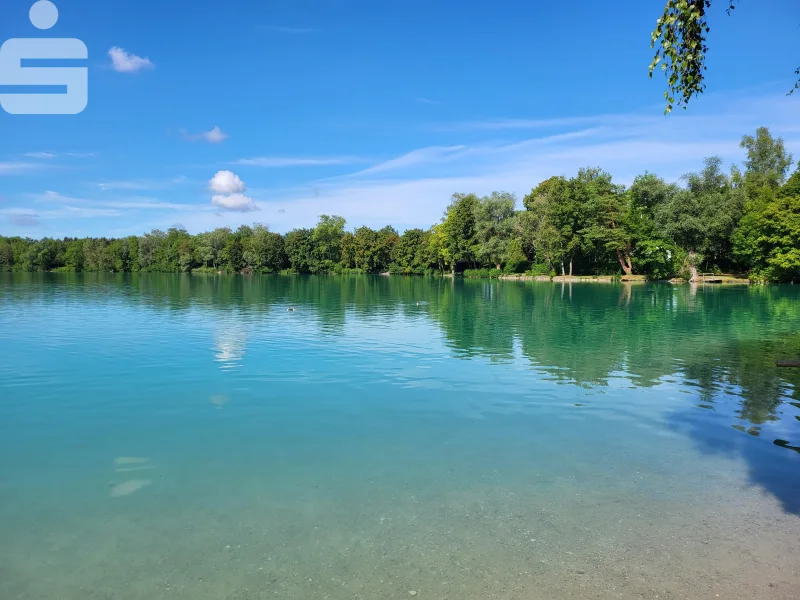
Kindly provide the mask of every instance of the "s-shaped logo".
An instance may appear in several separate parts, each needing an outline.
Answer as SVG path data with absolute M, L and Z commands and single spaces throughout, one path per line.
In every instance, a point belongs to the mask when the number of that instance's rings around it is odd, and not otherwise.
M 72 38 L 11 38 L 0 46 L 0 105 L 7 113 L 32 115 L 79 114 L 86 108 L 88 101 L 88 67 L 60 66 L 35 66 L 36 62 L 56 63 L 61 60 L 78 61 L 88 59 L 88 49 L 81 40 Z M 56 5 L 48 0 L 38 0 L 32 5 L 28 17 L 33 26 L 41 30 L 47 30 L 56 25 L 59 15 Z M 29 88 L 15 91 L 14 87 Z M 47 92 L 40 88 L 50 88 Z

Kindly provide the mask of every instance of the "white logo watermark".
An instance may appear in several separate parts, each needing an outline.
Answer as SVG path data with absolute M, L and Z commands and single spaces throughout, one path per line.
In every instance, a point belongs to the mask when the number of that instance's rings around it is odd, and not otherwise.
M 53 67 L 23 66 L 23 60 L 88 60 L 88 49 L 81 40 L 72 38 L 11 38 L 0 46 L 0 87 L 24 86 L 28 87 L 45 86 L 66 88 L 66 93 L 38 93 L 34 92 L 6 93 L 0 92 L 0 105 L 7 113 L 35 115 L 78 114 L 86 108 L 88 101 L 88 67 Z M 31 6 L 29 17 L 33 26 L 41 30 L 48 30 L 57 23 L 59 15 L 56 5 L 48 0 L 39 0 Z

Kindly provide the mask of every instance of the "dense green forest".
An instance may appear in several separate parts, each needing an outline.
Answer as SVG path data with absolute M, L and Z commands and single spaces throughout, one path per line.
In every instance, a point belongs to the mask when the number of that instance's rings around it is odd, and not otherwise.
M 322 215 L 314 228 L 295 229 L 283 235 L 269 231 L 265 225 L 241 226 L 235 231 L 223 227 L 195 235 L 177 228 L 118 239 L 95 238 L 31 239 L 0 237 L 0 271 L 52 271 L 306 273 L 371 273 L 426 274 L 452 272 L 491 276 L 503 273 L 558 274 L 639 274 L 655 280 L 675 277 L 696 278 L 698 270 L 749 273 L 753 281 L 800 281 L 800 163 L 790 177 L 793 160 L 780 138 L 773 138 L 767 128 L 759 128 L 754 136 L 743 136 L 740 146 L 748 153 L 744 165 L 724 171 L 720 157 L 708 158 L 700 171 L 685 175 L 681 183 L 669 183 L 649 172 L 637 177 L 630 188 L 614 183 L 610 174 L 598 168 L 582 168 L 574 177 L 555 176 L 539 184 L 523 199 L 521 211 L 513 194 L 497 191 L 486 197 L 455 193 L 441 221 L 427 230 L 410 229 L 400 234 L 391 225 L 378 230 L 363 226 L 349 232 L 343 217 Z

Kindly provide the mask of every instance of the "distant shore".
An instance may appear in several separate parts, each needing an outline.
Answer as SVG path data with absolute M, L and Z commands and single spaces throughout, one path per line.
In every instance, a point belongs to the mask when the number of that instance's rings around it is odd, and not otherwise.
M 633 275 L 618 277 L 607 275 L 570 276 L 524 275 L 519 275 L 502 275 L 497 279 L 513 281 L 542 281 L 560 283 L 644 283 L 648 282 L 645 275 Z M 699 280 L 695 284 L 720 285 L 727 285 L 731 284 L 746 285 L 752 284 L 745 275 L 732 275 L 726 274 L 709 277 L 707 281 Z M 673 284 L 679 284 L 690 283 L 687 279 L 673 278 L 666 282 Z
M 563 283 L 656 283 L 684 284 L 690 283 L 687 279 L 677 278 L 666 280 L 648 280 L 645 275 L 566 275 L 560 276 L 520 274 L 508 274 L 488 276 L 464 276 L 447 272 L 439 274 L 428 275 L 382 272 L 384 273 L 360 273 L 351 271 L 346 273 L 324 273 L 312 274 L 283 271 L 279 273 L 256 273 L 244 271 L 236 272 L 214 270 L 198 269 L 189 272 L 143 271 L 130 272 L 124 271 L 70 271 L 57 269 L 49 271 L 39 271 L 39 273 L 62 274 L 162 274 L 208 276 L 240 275 L 244 276 L 263 275 L 286 276 L 348 276 L 423 277 L 427 276 L 473 280 L 533 281 L 540 282 Z M 720 274 L 707 275 L 705 280 L 701 279 L 694 283 L 701 285 L 749 285 L 753 283 L 746 275 Z M 18 273 L 18 271 L 0 271 L 0 273 Z

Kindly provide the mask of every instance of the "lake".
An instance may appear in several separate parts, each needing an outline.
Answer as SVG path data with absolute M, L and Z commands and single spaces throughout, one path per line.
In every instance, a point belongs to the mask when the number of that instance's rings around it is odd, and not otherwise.
M 0 599 L 386 599 L 733 598 L 796 599 L 800 584 L 800 369 L 776 369 L 775 359 L 800 357 L 800 286 L 746 287 L 464 281 L 447 278 L 0 274 Z

